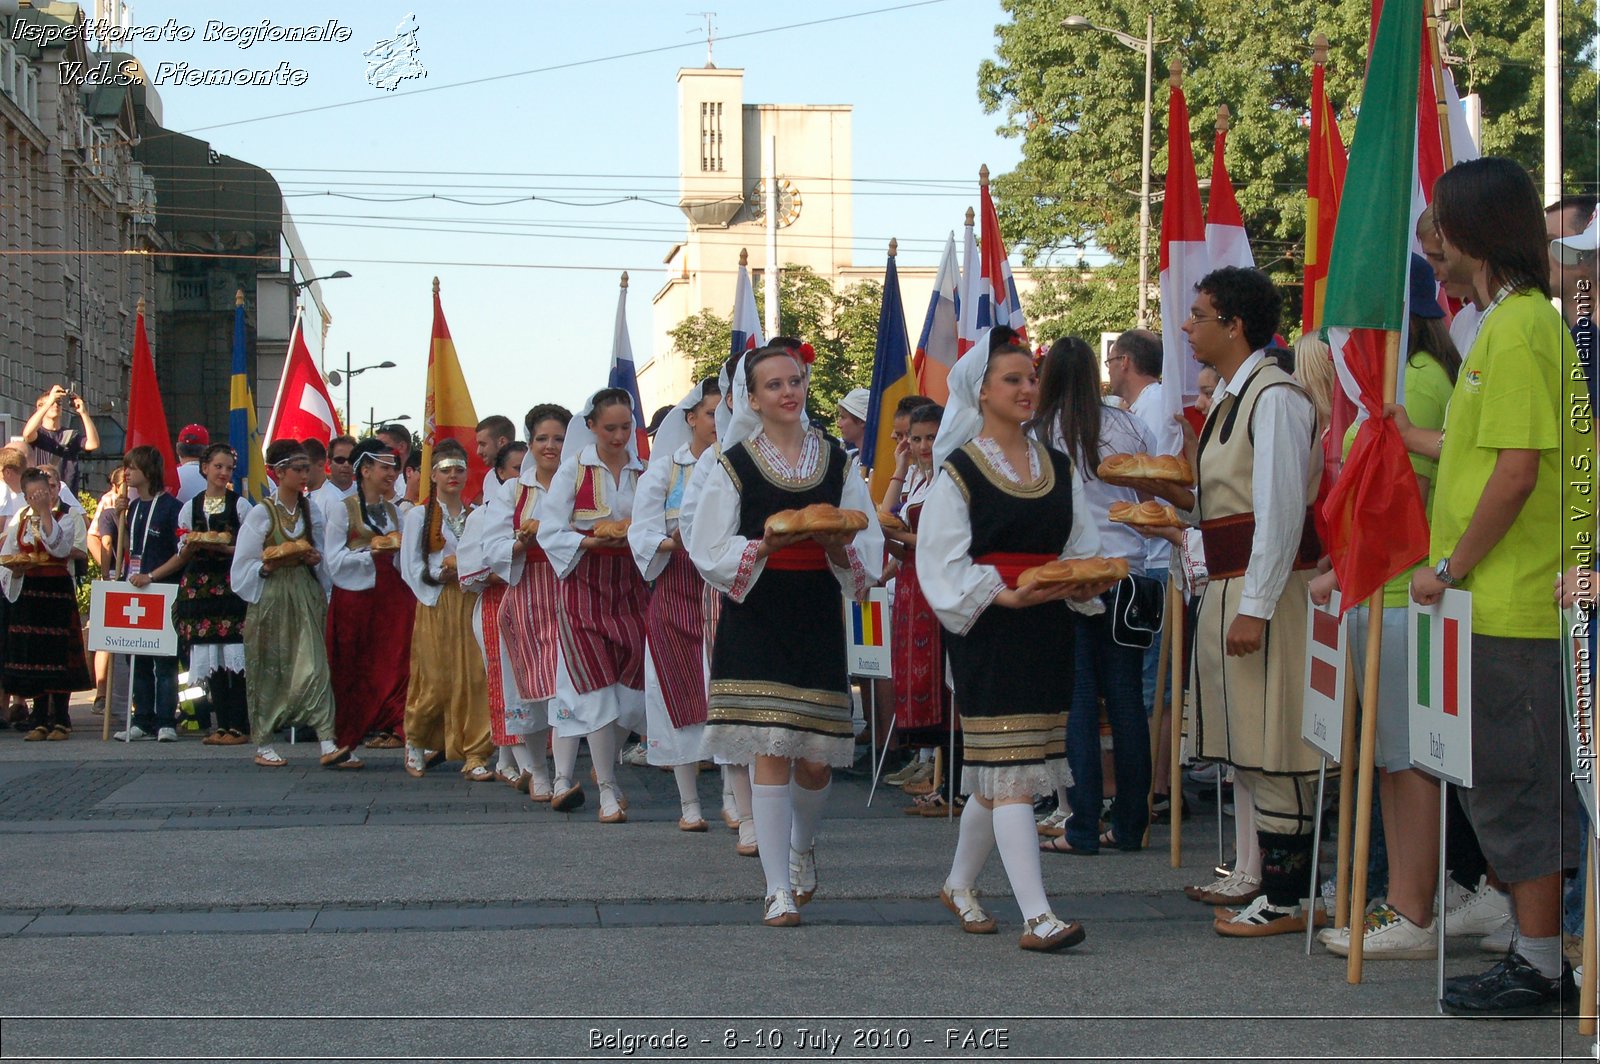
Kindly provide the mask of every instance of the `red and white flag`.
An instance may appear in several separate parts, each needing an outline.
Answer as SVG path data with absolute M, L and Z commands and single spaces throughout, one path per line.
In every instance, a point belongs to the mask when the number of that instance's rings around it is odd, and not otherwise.
M 107 590 L 105 594 L 104 617 L 104 627 L 108 629 L 126 629 L 150 631 L 160 631 L 165 627 L 166 601 L 162 595 L 153 593 L 124 593 Z
M 314 363 L 303 335 L 302 315 L 297 313 L 280 384 L 264 436 L 266 444 L 282 439 L 302 440 L 316 438 L 326 445 L 333 436 L 342 434 L 342 428 L 325 380 Z
M 1216 125 L 1210 194 L 1206 219 L 1206 242 L 1211 269 L 1227 266 L 1253 268 L 1255 264 L 1242 216 L 1225 163 L 1225 147 L 1228 127 L 1225 108 Z
M 1162 399 L 1168 419 L 1192 406 L 1199 394 L 1198 379 L 1199 366 L 1187 337 L 1181 327 L 1195 297 L 1195 286 L 1211 269 L 1206 230 L 1193 155 L 1186 99 L 1180 84 L 1172 84 L 1169 97 L 1169 160 L 1162 211 L 1159 255 L 1163 358 Z

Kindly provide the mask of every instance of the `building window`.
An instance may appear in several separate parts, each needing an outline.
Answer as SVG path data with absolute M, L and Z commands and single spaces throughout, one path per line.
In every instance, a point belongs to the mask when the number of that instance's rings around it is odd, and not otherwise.
M 719 102 L 702 102 L 700 135 L 701 151 L 701 168 L 702 172 L 720 171 L 724 169 L 722 154 L 722 124 L 723 104 Z

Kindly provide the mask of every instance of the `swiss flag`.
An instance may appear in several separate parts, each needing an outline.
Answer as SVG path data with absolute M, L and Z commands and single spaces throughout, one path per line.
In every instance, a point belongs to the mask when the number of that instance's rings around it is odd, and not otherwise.
M 161 631 L 164 627 L 165 599 L 160 595 L 155 595 L 107 591 L 105 596 L 104 615 L 104 626 L 108 629 L 125 629 Z
M 303 335 L 302 318 L 297 314 L 280 385 L 264 436 L 266 444 L 282 439 L 302 440 L 316 438 L 326 445 L 333 436 L 342 434 L 342 428 L 324 379 L 313 361 Z

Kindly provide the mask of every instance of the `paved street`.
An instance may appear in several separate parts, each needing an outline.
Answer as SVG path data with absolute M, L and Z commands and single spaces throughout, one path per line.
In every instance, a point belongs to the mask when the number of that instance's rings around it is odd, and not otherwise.
M 1370 962 L 1364 986 L 1348 987 L 1340 959 L 1302 954 L 1302 940 L 1226 941 L 1210 932 L 1207 911 L 1177 893 L 1215 860 L 1216 821 L 1207 804 L 1186 827 L 1185 869 L 1169 869 L 1164 830 L 1146 853 L 1045 859 L 1046 881 L 1059 913 L 1085 921 L 1087 944 L 1058 957 L 1017 951 L 1018 916 L 994 857 L 982 885 L 1003 922 L 999 936 L 963 936 L 935 897 L 955 838 L 950 824 L 900 815 L 905 799 L 893 790 L 867 808 L 865 775 L 838 778 L 819 847 L 820 891 L 797 931 L 759 927 L 760 866 L 734 854 L 732 833 L 680 834 L 671 775 L 626 767 L 631 823 L 620 827 L 597 824 L 593 802 L 571 817 L 552 813 L 499 784 L 467 784 L 448 768 L 417 782 L 403 775 L 398 751 L 369 752 L 364 772 L 321 770 L 312 745 L 285 749 L 292 765 L 276 772 L 251 765 L 248 747 L 99 743 L 99 723 L 81 708 L 72 742 L 24 744 L 15 732 L 0 734 L 0 971 L 5 972 L 0 1059 L 598 1059 L 1085 1060 L 1586 1059 L 1574 1021 L 1464 1022 L 1435 1013 L 1432 962 Z M 1452 972 L 1485 964 L 1465 940 L 1452 945 Z M 717 776 L 700 781 L 708 814 L 719 806 Z

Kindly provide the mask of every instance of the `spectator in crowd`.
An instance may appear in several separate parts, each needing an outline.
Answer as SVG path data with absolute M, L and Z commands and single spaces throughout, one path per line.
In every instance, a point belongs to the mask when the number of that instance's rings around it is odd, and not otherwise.
M 36 401 L 36 408 L 26 423 L 22 434 L 23 442 L 30 446 L 29 465 L 56 464 L 61 481 L 75 494 L 78 484 L 78 466 L 84 454 L 98 450 L 100 446 L 99 434 L 82 397 L 57 384 Z M 64 407 L 68 408 L 82 420 L 82 430 L 63 427 Z
M 206 478 L 201 466 L 201 460 L 210 442 L 209 431 L 201 425 L 193 424 L 183 427 L 176 439 L 178 486 L 176 497 L 180 504 L 186 503 L 206 489 Z
M 840 438 L 847 453 L 853 456 L 858 453 L 864 436 L 865 422 L 868 415 L 871 397 L 869 388 L 855 388 L 848 393 L 840 401 L 836 415 L 836 420 Z
M 481 482 L 476 499 L 480 503 L 488 499 L 492 490 L 500 481 L 495 474 L 496 459 L 502 449 L 516 439 L 516 428 L 511 419 L 502 415 L 492 415 L 479 421 L 476 427 L 476 452 L 487 471 Z
M 497 485 L 516 480 L 519 476 L 522 462 L 528 451 L 528 444 L 518 441 L 513 441 L 500 448 L 494 458 L 490 472 L 495 476 Z
M 307 494 L 314 499 L 318 491 L 327 480 L 328 450 L 326 445 L 316 438 L 308 438 L 302 441 L 302 446 L 311 461 L 311 466 L 306 488 Z
M 395 502 L 408 496 L 414 502 L 415 494 L 408 495 L 408 486 L 416 481 L 414 470 L 420 469 L 420 458 L 414 463 L 410 461 L 413 445 L 411 433 L 398 423 L 392 423 L 379 427 L 373 435 L 388 446 L 399 458 L 402 474 L 396 484 Z
M 327 450 L 327 473 L 322 485 L 310 496 L 322 511 L 325 522 L 329 519 L 333 508 L 342 505 L 345 499 L 355 493 L 355 471 L 352 457 L 357 442 L 353 436 L 343 435 L 331 438 Z

